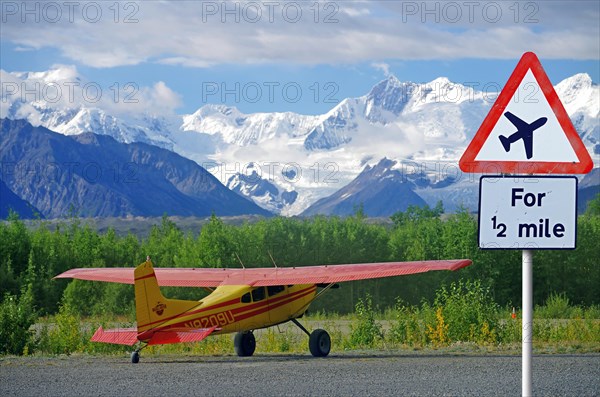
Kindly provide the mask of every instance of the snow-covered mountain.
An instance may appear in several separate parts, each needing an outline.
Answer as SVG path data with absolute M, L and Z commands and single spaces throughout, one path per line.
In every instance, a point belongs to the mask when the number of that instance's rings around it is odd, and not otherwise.
M 557 93 L 560 98 L 576 129 L 579 133 L 584 143 L 590 152 L 596 155 L 600 155 L 600 89 L 598 85 L 593 83 L 591 77 L 587 74 L 580 73 L 564 80 L 555 87 Z M 593 157 L 593 158 L 597 165 L 598 156 Z
M 330 150 L 348 143 L 360 137 L 364 123 L 382 127 L 393 126 L 399 122 L 417 129 L 427 142 L 438 141 L 442 143 L 464 142 L 472 124 L 464 119 L 463 114 L 471 112 L 478 114 L 488 109 L 483 94 L 463 85 L 455 84 L 443 77 L 425 84 L 420 84 L 409 82 L 401 82 L 393 75 L 373 86 L 369 93 L 361 97 L 345 99 L 324 116 L 322 121 L 313 128 L 306 137 L 304 147 L 309 150 Z
M 86 84 L 72 68 L 59 69 L 40 73 L 9 73 L 2 71 L 3 88 L 0 106 L 0 117 L 23 118 L 32 123 L 69 135 L 92 131 L 99 134 L 109 135 L 122 142 L 144 142 L 170 149 L 201 164 L 232 190 L 251 199 L 264 208 L 286 215 L 299 214 L 319 199 L 331 195 L 352 181 L 368 166 L 374 167 L 383 158 L 394 159 L 405 174 L 425 174 L 431 182 L 415 189 L 431 206 L 444 197 L 447 210 L 459 205 L 474 206 L 470 198 L 476 190 L 476 182 L 458 172 L 457 161 L 492 105 L 494 96 L 442 78 L 426 83 L 401 82 L 393 75 L 378 83 L 364 96 L 345 99 L 323 115 L 303 115 L 291 112 L 244 114 L 234 107 L 208 104 L 189 115 L 177 115 L 167 110 L 162 112 L 150 106 L 151 112 L 137 108 L 129 112 L 119 112 L 114 102 L 102 101 L 93 104 L 85 101 L 51 101 L 38 98 L 34 101 L 14 91 L 14 87 L 27 87 L 54 82 L 79 81 L 82 88 Z M 562 81 L 555 88 L 588 149 L 597 164 L 600 151 L 600 89 L 587 74 L 578 74 Z M 75 96 L 84 94 L 76 89 Z
M 274 184 L 265 179 L 261 178 L 260 173 L 261 171 L 257 165 L 250 163 L 246 168 L 246 172 L 250 171 L 250 175 L 238 173 L 230 177 L 226 184 L 228 188 L 244 197 L 251 197 L 255 203 L 259 204 L 263 208 L 275 213 L 280 213 L 285 207 L 293 204 L 297 198 L 298 194 L 295 190 L 283 191 Z
M 427 203 L 414 192 L 419 183 L 429 183 L 425 176 L 412 175 L 409 179 L 402 171 L 401 167 L 396 168 L 398 162 L 387 159 L 383 159 L 374 166 L 367 166 L 355 179 L 332 195 L 318 200 L 305 210 L 302 215 L 308 216 L 320 214 L 345 216 L 354 214 L 358 208 L 362 209 L 367 216 L 376 217 L 389 216 L 399 211 L 405 211 L 410 206 L 423 206 Z
M 184 131 L 194 131 L 212 135 L 219 135 L 225 143 L 240 146 L 256 145 L 262 142 L 281 136 L 288 136 L 292 138 L 301 137 L 318 122 L 320 116 L 306 116 L 290 112 L 280 113 L 257 113 L 248 115 L 241 113 L 237 108 L 221 105 L 205 105 L 192 114 L 183 116 L 183 123 L 180 128 Z
M 0 77 L 2 81 L 2 91 L 0 95 L 0 118 L 23 119 L 36 126 L 41 126 L 66 135 L 77 135 L 88 132 L 109 136 L 123 143 L 141 142 L 173 150 L 174 146 L 171 136 L 171 130 L 179 128 L 180 118 L 169 115 L 161 115 L 144 112 L 130 112 L 127 106 L 119 112 L 115 105 L 121 102 L 128 104 L 127 93 L 110 90 L 104 90 L 96 83 L 82 80 L 74 67 L 58 67 L 45 72 L 8 73 L 0 69 Z M 130 100 L 134 106 L 140 102 L 134 98 Z

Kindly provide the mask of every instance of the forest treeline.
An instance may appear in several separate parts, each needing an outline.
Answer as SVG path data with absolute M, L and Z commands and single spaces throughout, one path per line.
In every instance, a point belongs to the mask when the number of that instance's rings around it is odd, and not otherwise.
M 521 299 L 521 252 L 517 250 L 481 251 L 477 246 L 477 219 L 465 211 L 444 215 L 441 204 L 433 208 L 412 207 L 391 217 L 393 224 L 370 223 L 359 208 L 353 216 L 343 218 L 318 216 L 306 219 L 277 217 L 236 226 L 228 224 L 214 215 L 197 233 L 185 232 L 165 216 L 160 224 L 154 225 L 148 237 L 140 238 L 132 234 L 121 236 L 111 229 L 101 234 L 75 217 L 50 228 L 42 219 L 33 227 L 28 227 L 12 213 L 6 222 L 0 222 L 0 300 L 15 299 L 26 294 L 38 315 L 53 314 L 65 303 L 82 315 L 101 314 L 131 314 L 133 306 L 133 287 L 129 285 L 51 279 L 58 274 L 74 267 L 93 267 L 136 266 L 150 256 L 156 267 L 242 267 L 271 267 L 274 261 L 281 267 L 370 262 L 468 258 L 473 260 L 473 265 L 455 272 L 439 272 L 342 284 L 341 288 L 329 292 L 326 298 L 316 300 L 310 310 L 342 313 L 353 312 L 357 300 L 369 294 L 380 309 L 393 306 L 398 298 L 409 304 L 419 304 L 423 301 L 433 301 L 437 288 L 462 280 L 476 280 L 489 290 L 498 306 L 518 306 Z M 600 262 L 600 196 L 591 202 L 586 213 L 578 218 L 576 250 L 544 250 L 534 252 L 534 303 L 542 305 L 550 295 L 561 294 L 575 304 L 587 306 L 600 303 Z M 200 289 L 165 288 L 165 295 L 186 299 L 200 299 L 205 293 Z

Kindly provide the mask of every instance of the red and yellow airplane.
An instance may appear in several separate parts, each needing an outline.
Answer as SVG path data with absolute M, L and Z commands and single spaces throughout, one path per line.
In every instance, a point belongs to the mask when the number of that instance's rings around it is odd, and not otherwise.
M 471 259 L 455 260 L 333 265 L 299 267 L 247 268 L 240 269 L 222 268 L 154 268 L 149 258 L 135 268 L 84 268 L 72 269 L 55 277 L 134 284 L 137 328 L 103 330 L 101 326 L 90 340 L 98 342 L 137 346 L 130 356 L 133 363 L 139 362 L 139 352 L 144 346 L 153 345 L 200 341 L 212 334 L 237 333 L 234 339 L 234 348 L 238 356 L 251 356 L 255 349 L 254 330 L 268 327 L 291 321 L 309 336 L 309 349 L 314 357 L 324 357 L 329 354 L 331 345 L 329 334 L 324 330 L 318 328 L 311 333 L 298 322 L 314 299 L 339 282 L 407 275 L 437 270 L 455 270 L 471 265 Z M 201 287 L 211 289 L 211 293 L 200 301 L 168 299 L 162 295 L 159 286 Z

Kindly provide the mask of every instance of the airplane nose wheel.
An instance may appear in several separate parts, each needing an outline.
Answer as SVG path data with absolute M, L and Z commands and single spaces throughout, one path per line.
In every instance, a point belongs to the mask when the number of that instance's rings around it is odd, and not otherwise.
M 316 329 L 311 333 L 294 318 L 290 320 L 301 329 L 305 333 L 309 336 L 309 349 L 311 353 L 314 357 L 325 357 L 329 354 L 331 347 L 331 340 L 329 334 L 325 330 L 321 329 Z
M 309 335 L 309 349 L 311 353 L 314 357 L 325 357 L 329 354 L 331 347 L 331 340 L 329 334 L 325 330 L 321 329 L 316 329 Z

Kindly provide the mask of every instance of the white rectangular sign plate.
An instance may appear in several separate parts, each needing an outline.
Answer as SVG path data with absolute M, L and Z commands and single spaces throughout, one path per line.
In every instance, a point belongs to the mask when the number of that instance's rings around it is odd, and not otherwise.
M 480 180 L 479 209 L 479 247 L 483 249 L 574 249 L 576 245 L 576 230 L 577 178 L 573 176 L 565 177 L 543 176 L 482 176 Z

